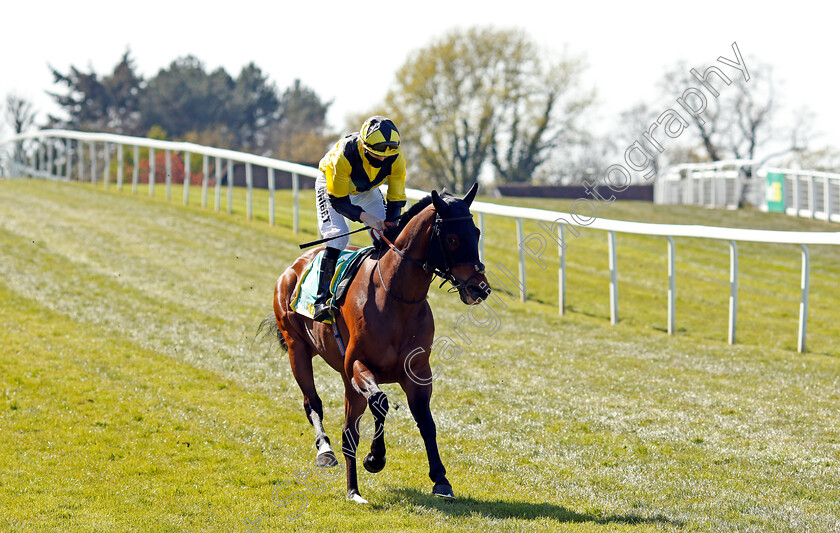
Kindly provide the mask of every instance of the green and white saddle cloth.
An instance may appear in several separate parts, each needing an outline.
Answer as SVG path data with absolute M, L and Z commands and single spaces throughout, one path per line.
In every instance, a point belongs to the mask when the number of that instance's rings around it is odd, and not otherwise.
M 343 299 L 349 285 L 362 263 L 373 251 L 373 245 L 355 250 L 345 250 L 341 252 L 336 264 L 335 272 L 330 284 L 330 289 L 333 296 L 333 305 L 339 305 Z M 318 281 L 321 263 L 324 254 L 322 250 L 314 258 L 299 281 L 292 298 L 290 306 L 296 313 L 313 319 L 314 304 L 318 293 Z M 328 318 L 325 323 L 332 323 Z

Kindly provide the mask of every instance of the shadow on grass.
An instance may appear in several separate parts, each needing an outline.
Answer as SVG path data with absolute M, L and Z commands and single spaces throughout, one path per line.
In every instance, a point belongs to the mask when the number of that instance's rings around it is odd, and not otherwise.
M 650 517 L 634 515 L 620 515 L 608 516 L 580 513 L 555 504 L 499 500 L 483 500 L 470 497 L 459 497 L 454 501 L 448 501 L 414 489 L 398 489 L 392 491 L 394 496 L 408 500 L 414 504 L 432 508 L 454 517 L 477 515 L 487 519 L 516 519 L 531 520 L 544 518 L 563 523 L 628 524 L 657 524 L 681 527 L 681 523 L 673 521 L 661 515 Z

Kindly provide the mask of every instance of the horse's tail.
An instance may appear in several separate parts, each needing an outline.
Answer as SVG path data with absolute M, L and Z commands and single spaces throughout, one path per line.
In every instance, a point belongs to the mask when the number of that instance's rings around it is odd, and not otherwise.
M 288 346 L 277 324 L 274 314 L 270 314 L 260 323 L 255 336 L 255 340 L 262 335 L 263 339 L 271 336 L 275 337 L 284 351 L 288 351 Z

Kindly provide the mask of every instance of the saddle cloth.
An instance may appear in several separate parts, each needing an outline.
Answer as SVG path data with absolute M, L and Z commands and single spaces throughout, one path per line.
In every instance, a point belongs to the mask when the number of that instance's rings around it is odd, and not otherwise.
M 333 305 L 340 305 L 352 280 L 364 261 L 374 250 L 373 245 L 355 250 L 345 250 L 341 252 L 336 264 L 335 272 L 330 284 L 330 290 L 333 295 Z M 318 280 L 321 262 L 324 252 L 320 251 L 314 258 L 299 281 L 293 294 L 290 306 L 296 313 L 313 319 L 314 304 L 318 291 Z M 325 323 L 332 323 L 329 319 Z

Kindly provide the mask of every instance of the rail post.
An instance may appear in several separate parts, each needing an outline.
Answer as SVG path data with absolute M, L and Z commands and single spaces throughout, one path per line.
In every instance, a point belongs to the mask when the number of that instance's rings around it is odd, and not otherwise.
M 103 164 L 104 167 L 103 172 L 103 177 L 104 189 L 108 190 L 110 182 L 110 144 L 106 142 L 107 143 L 103 143 L 103 155 L 104 159 Z
M 72 165 L 72 156 L 71 158 L 72 141 L 69 139 L 65 139 L 65 153 L 66 157 L 65 166 L 65 181 L 71 181 Z
M 90 147 L 91 183 L 92 185 L 96 185 L 96 151 L 95 144 L 92 140 L 90 143 Z
M 618 293 L 617 270 L 617 259 L 615 237 L 615 231 L 608 231 L 608 245 L 609 259 L 610 281 L 610 308 L 611 324 L 615 325 L 619 322 L 618 307 Z
M 139 163 L 140 161 L 139 146 L 134 145 L 133 149 L 133 153 L 134 161 L 133 159 L 132 178 L 132 194 L 137 194 L 138 190 L 139 178 Z
M 124 145 L 120 143 L 117 146 L 117 191 L 123 191 L 124 169 Z
M 227 196 L 227 209 L 229 214 L 233 214 L 233 185 L 234 177 L 233 166 L 233 162 L 230 158 L 227 161 L 227 175 L 228 179 Z
M 167 201 L 171 201 L 172 164 L 171 157 L 171 152 L 168 148 L 165 151 L 165 170 L 166 174 L 165 178 L 166 198 Z
M 190 188 L 191 178 L 191 154 L 185 150 L 184 155 L 184 167 L 183 190 L 183 205 L 187 206 L 189 203 Z
M 729 344 L 735 344 L 736 340 L 737 304 L 738 282 L 738 250 L 736 241 L 730 241 L 730 286 L 729 309 L 729 316 L 728 339 Z
M 270 167 L 267 170 L 267 183 L 269 191 L 269 203 L 268 207 L 269 213 L 269 225 L 273 227 L 275 224 L 275 169 Z
M 519 276 L 521 288 L 520 300 L 525 303 L 526 299 L 526 281 L 525 258 L 523 227 L 523 223 L 521 217 L 516 217 L 517 235 L 517 245 L 519 249 Z
M 205 153 L 202 158 L 202 186 L 201 207 L 206 209 L 208 202 L 209 171 L 209 157 Z
M 55 148 L 54 144 L 50 138 L 49 146 L 47 153 L 47 177 L 52 180 L 54 175 L 53 170 L 53 166 L 55 157 L 54 152 L 55 152 Z
M 803 244 L 802 249 L 801 297 L 798 336 L 798 341 L 797 345 L 799 354 L 806 352 L 806 337 L 809 293 L 810 261 L 810 255 L 807 246 Z
M 221 196 L 221 175 L 222 177 L 221 158 L 216 156 L 215 167 L 214 202 L 214 208 L 216 212 L 220 212 Z
M 293 233 L 297 234 L 299 230 L 299 178 L 298 174 L 293 172 L 292 175 L 293 203 Z
M 84 142 L 80 139 L 77 140 L 78 160 L 78 180 L 81 184 L 84 178 Z
M 154 190 L 156 177 L 155 176 L 156 172 L 155 165 L 155 148 L 149 148 L 149 196 L 154 198 Z
M 562 224 L 558 224 L 559 239 L 560 239 L 558 247 L 559 258 L 558 281 L 558 299 L 559 313 L 561 316 L 565 314 L 566 300 L 566 271 L 565 234 L 564 226 Z
M 669 279 L 668 298 L 668 323 L 667 328 L 669 336 L 675 334 L 675 246 L 673 238 L 674 237 L 668 236 L 668 275 Z
M 248 220 L 252 220 L 253 187 L 253 176 L 252 165 L 249 161 L 245 166 L 246 174 L 246 188 L 247 192 L 246 205 L 246 215 Z

